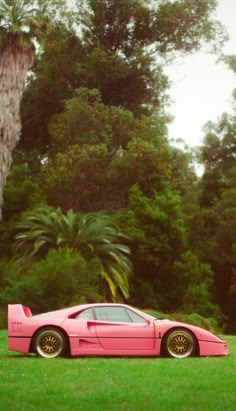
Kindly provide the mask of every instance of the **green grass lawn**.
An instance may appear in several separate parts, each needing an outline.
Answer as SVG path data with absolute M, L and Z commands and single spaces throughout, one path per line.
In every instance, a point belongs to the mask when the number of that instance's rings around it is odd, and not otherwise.
M 0 330 L 0 411 L 32 411 L 36 410 L 49 411 L 92 411 L 153 411 L 157 410 L 184 411 L 198 410 L 203 411 L 236 411 L 236 337 L 226 337 L 229 344 L 230 353 L 229 357 L 220 357 L 192 358 L 180 360 L 176 359 L 148 358 L 93 358 L 95 357 L 64 359 L 41 359 L 32 355 L 26 356 L 8 351 L 6 331 Z

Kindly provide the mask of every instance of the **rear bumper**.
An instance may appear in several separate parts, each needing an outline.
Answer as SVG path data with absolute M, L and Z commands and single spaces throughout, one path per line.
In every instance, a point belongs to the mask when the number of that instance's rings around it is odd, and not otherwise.
M 8 336 L 8 349 L 10 350 L 19 352 L 23 353 L 27 353 L 29 352 L 31 339 L 30 337 L 16 337 Z

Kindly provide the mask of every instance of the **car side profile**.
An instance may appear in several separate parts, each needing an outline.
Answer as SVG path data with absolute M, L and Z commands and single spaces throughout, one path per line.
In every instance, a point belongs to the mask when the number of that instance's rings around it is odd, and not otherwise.
M 215 356 L 228 354 L 227 342 L 208 331 L 196 326 L 166 319 L 155 318 L 137 309 L 124 304 L 103 303 L 99 304 L 85 304 L 32 316 L 31 309 L 20 304 L 8 305 L 8 348 L 21 353 L 34 353 L 40 357 L 51 358 L 62 356 L 86 356 L 90 355 L 103 356 L 165 356 L 177 358 L 185 358 L 191 356 Z

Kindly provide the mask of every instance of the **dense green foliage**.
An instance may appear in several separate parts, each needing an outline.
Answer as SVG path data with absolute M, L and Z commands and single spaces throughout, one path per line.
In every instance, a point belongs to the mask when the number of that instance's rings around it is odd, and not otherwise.
M 76 250 L 88 261 L 97 258 L 100 262 L 100 275 L 107 283 L 113 298 L 117 299 L 119 292 L 126 298 L 129 296 L 128 276 L 132 273 L 132 265 L 128 257 L 130 250 L 124 243 L 128 241 L 128 237 L 122 234 L 112 221 L 109 215 L 102 212 L 98 213 L 80 214 L 69 210 L 65 216 L 60 209 L 55 210 L 51 207 L 41 206 L 25 214 L 21 223 L 16 224 L 16 233 L 15 237 L 14 250 L 15 255 L 24 259 L 37 257 L 42 258 L 48 258 L 50 251 L 54 248 L 64 249 L 68 247 L 72 250 Z
M 168 139 L 168 81 L 164 69 L 166 63 L 177 56 L 194 52 L 207 42 L 215 51 L 221 47 L 224 33 L 219 23 L 214 20 L 215 0 L 180 1 L 101 0 L 75 1 L 72 9 L 67 9 L 64 0 L 51 0 L 35 26 L 37 42 L 35 63 L 30 74 L 21 107 L 22 134 L 4 192 L 3 219 L 0 229 L 0 303 L 4 311 L 7 302 L 24 302 L 38 311 L 83 301 L 126 301 L 140 307 L 155 309 L 169 313 L 174 311 L 208 318 L 231 331 L 236 331 L 235 303 L 236 289 L 236 189 L 235 139 L 236 121 L 235 113 L 222 116 L 218 124 L 207 124 L 205 142 L 198 152 L 199 161 L 205 166 L 203 177 L 197 176 L 194 170 L 195 155 L 190 150 L 173 147 Z M 229 56 L 224 60 L 234 69 L 234 56 Z M 35 5 L 45 6 L 45 0 L 39 0 Z
M 42 312 L 45 309 L 49 311 L 53 309 L 58 309 L 62 307 L 79 303 L 83 303 L 87 300 L 95 302 L 101 300 L 102 296 L 98 294 L 99 285 L 100 265 L 99 261 L 94 258 L 87 262 L 78 252 L 69 248 L 60 248 L 57 250 L 50 250 L 45 259 L 30 262 L 26 265 L 23 261 L 2 264 L 2 271 L 5 275 L 2 286 L 1 299 L 4 303 L 17 301 L 21 300 L 23 304 L 30 305 L 34 311 Z M 7 276 L 7 270 L 13 273 L 12 277 Z M 52 274 L 48 275 L 49 271 Z

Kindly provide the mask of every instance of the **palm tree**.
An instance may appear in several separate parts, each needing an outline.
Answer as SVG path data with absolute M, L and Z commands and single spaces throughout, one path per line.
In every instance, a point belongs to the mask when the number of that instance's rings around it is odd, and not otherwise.
M 0 190 L 0 221 L 2 217 L 1 209 L 3 201 L 3 190 L 12 162 L 12 153 L 20 138 L 21 129 L 20 106 L 21 101 L 25 87 L 27 73 L 33 63 L 34 55 L 34 46 L 32 40 L 33 33 L 31 27 L 33 22 L 32 17 L 36 11 L 32 6 L 33 1 L 25 0 L 0 0 Z
M 108 286 L 113 299 L 116 300 L 121 293 L 126 299 L 129 294 L 129 276 L 132 271 L 132 265 L 129 258 L 130 250 L 126 244 L 128 239 L 125 235 L 120 232 L 118 227 L 113 223 L 111 217 L 104 212 L 81 214 L 70 210 L 64 215 L 61 210 L 46 206 L 41 206 L 25 214 L 24 220 L 16 225 L 17 232 L 15 239 L 14 250 L 18 255 L 25 256 L 35 256 L 44 257 L 50 248 L 66 247 L 70 247 L 78 250 L 83 257 L 88 260 L 95 257 L 99 258 L 101 263 L 100 270 L 101 277 L 104 279 Z

